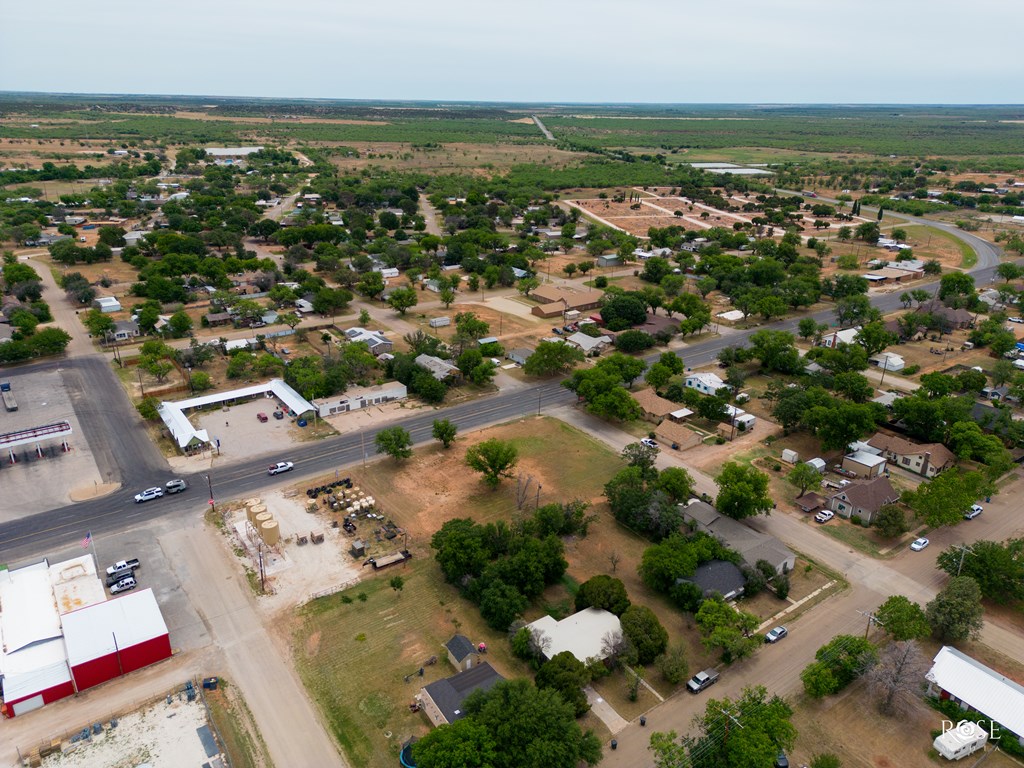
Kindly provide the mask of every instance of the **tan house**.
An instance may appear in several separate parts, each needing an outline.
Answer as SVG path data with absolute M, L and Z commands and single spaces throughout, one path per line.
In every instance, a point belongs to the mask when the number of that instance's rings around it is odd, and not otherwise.
M 829 500 L 829 505 L 832 510 L 841 516 L 847 518 L 856 515 L 862 520 L 870 523 L 881 507 L 899 500 L 900 495 L 892 486 L 888 478 L 883 475 L 867 481 L 857 481 L 850 484 L 831 496 Z
M 701 435 L 680 423 L 666 418 L 654 430 L 656 438 L 660 443 L 669 445 L 673 447 L 678 446 L 678 450 L 685 450 L 701 445 Z
M 956 464 L 956 456 L 945 446 L 939 443 L 919 444 L 898 436 L 878 433 L 867 440 L 867 444 L 882 451 L 887 460 L 897 466 L 925 477 L 931 478 Z
M 570 310 L 585 311 L 599 307 L 604 295 L 603 291 L 597 290 L 578 291 L 549 285 L 540 285 L 530 293 L 530 297 L 541 303 L 533 308 L 531 313 L 540 317 L 552 317 Z
M 445 645 L 448 658 L 453 667 L 462 671 L 472 668 L 479 660 L 479 653 L 477 647 L 466 637 L 460 634 L 455 634 Z
M 887 464 L 886 457 L 871 451 L 857 450 L 843 457 L 842 468 L 861 477 L 872 478 L 884 474 Z
M 670 414 L 678 410 L 678 404 L 658 396 L 653 388 L 647 388 L 639 391 L 630 393 L 641 409 L 643 418 L 647 421 L 658 424 Z

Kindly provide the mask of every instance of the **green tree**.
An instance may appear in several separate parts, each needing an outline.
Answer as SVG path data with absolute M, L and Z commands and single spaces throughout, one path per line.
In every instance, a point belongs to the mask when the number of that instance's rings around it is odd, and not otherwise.
M 950 579 L 946 586 L 925 608 L 926 616 L 934 634 L 942 641 L 958 643 L 977 638 L 983 625 L 983 614 L 982 593 L 977 581 L 969 576 L 958 576 Z
M 410 433 L 402 427 L 395 426 L 382 429 L 375 437 L 375 444 L 378 453 L 384 453 L 396 459 L 409 458 L 412 454 L 412 439 Z
M 736 520 L 756 515 L 769 513 L 774 504 L 769 494 L 769 479 L 767 475 L 751 466 L 746 466 L 733 462 L 726 462 L 715 481 L 719 488 L 719 493 L 716 499 L 716 507 L 723 514 Z
M 656 657 L 665 651 L 668 643 L 668 634 L 658 619 L 656 614 L 648 607 L 634 604 L 629 606 L 620 617 L 623 634 L 630 642 L 636 650 L 639 664 L 648 664 L 653 662 Z
M 379 297 L 386 287 L 385 280 L 380 272 L 371 271 L 366 273 L 362 276 L 357 284 L 356 289 L 360 294 L 372 299 Z
M 791 750 L 795 742 L 796 730 L 790 721 L 793 713 L 791 707 L 778 696 L 769 696 L 764 686 L 750 686 L 743 689 L 738 699 L 709 699 L 703 714 L 693 720 L 699 734 L 690 744 L 689 754 L 695 766 L 749 767 L 773 765 L 779 750 Z M 657 768 L 669 768 L 672 763 L 659 763 Z M 721 738 L 728 727 L 729 739 Z
M 686 645 L 681 642 L 669 646 L 664 653 L 655 659 L 655 664 L 665 681 L 673 685 L 677 685 L 686 679 L 688 674 L 688 666 L 686 658 Z
M 496 760 L 496 743 L 486 727 L 468 718 L 464 718 L 432 730 L 413 745 L 413 755 L 415 764 L 421 768 L 493 768 Z
M 454 423 L 447 419 L 434 419 L 432 429 L 432 436 L 441 443 L 445 449 L 449 448 L 454 441 L 456 437 L 458 429 Z
M 582 583 L 579 587 L 575 596 L 575 610 L 580 611 L 590 607 L 607 610 L 620 617 L 631 605 L 624 585 L 621 580 L 607 575 L 597 575 Z
M 694 480 L 687 470 L 681 467 L 668 467 L 658 473 L 655 487 L 667 495 L 670 500 L 676 503 L 684 503 L 693 496 L 695 488 Z
M 534 352 L 528 357 L 524 366 L 524 371 L 527 375 L 536 376 L 551 376 L 571 370 L 574 366 L 584 360 L 584 355 L 581 350 L 571 345 L 560 342 L 549 342 L 541 341 Z
M 1024 599 L 1024 539 L 1012 539 L 1005 542 L 978 540 L 965 549 L 961 546 L 950 547 L 938 556 L 937 567 L 953 577 L 966 576 L 975 579 L 983 596 L 997 603 L 1006 604 Z
M 760 361 L 762 368 L 767 372 L 796 373 L 803 369 L 803 363 L 794 344 L 794 336 L 790 333 L 782 331 L 761 330 L 755 333 L 750 337 L 751 347 L 751 355 Z
M 465 576 L 479 576 L 490 560 L 490 553 L 484 545 L 483 528 L 470 519 L 456 518 L 443 524 L 431 539 L 431 546 L 435 551 L 435 558 L 448 582 L 458 584 Z
M 116 324 L 112 317 L 108 314 L 104 313 L 97 309 L 92 309 L 83 317 L 83 323 L 91 335 L 97 337 L 101 340 L 105 338 L 107 333 L 115 330 Z
M 168 329 L 171 335 L 176 338 L 180 338 L 187 335 L 191 332 L 193 325 L 192 320 L 188 314 L 181 310 L 172 315 L 168 322 Z
M 908 524 L 905 513 L 901 507 L 895 504 L 886 504 L 881 507 L 874 519 L 873 524 L 881 536 L 888 539 L 897 538 L 909 530 Z
M 954 525 L 962 521 L 964 512 L 978 499 L 991 491 L 991 485 L 981 472 L 973 471 L 967 472 L 954 468 L 941 473 L 930 481 L 922 484 L 914 491 L 904 491 L 902 500 L 930 526 Z
M 481 615 L 490 627 L 498 631 L 504 632 L 525 610 L 528 604 L 527 598 L 515 587 L 504 582 L 500 579 L 493 579 L 482 592 L 480 599 L 480 607 Z
M 875 616 L 882 627 L 893 639 L 900 641 L 927 638 L 931 633 L 931 628 L 925 613 L 919 604 L 910 600 L 902 595 L 892 595 L 875 612 Z
M 393 290 L 388 299 L 388 304 L 403 316 L 408 310 L 418 304 L 418 297 L 414 288 L 410 287 L 400 287 Z
M 855 339 L 855 343 L 864 348 L 869 358 L 877 354 L 898 341 L 897 335 L 888 331 L 882 321 L 874 321 L 866 324 L 859 330 Z
M 495 740 L 495 757 L 490 768 L 520 768 L 526 766 L 549 768 L 575 768 L 581 760 L 593 766 L 601 760 L 600 743 L 591 731 L 582 731 L 575 721 L 573 708 L 555 691 L 538 689 L 528 681 L 519 679 L 500 683 L 486 693 L 476 692 L 465 702 L 467 718 L 484 726 Z
M 799 489 L 800 495 L 804 495 L 810 487 L 819 485 L 821 481 L 821 475 L 816 468 L 805 462 L 801 462 L 794 467 L 787 476 L 787 480 L 790 484 Z
M 405 579 L 400 576 L 393 576 L 389 581 L 389 586 L 397 593 L 401 593 L 404 588 L 405 583 Z
M 869 669 L 878 657 L 875 646 L 864 638 L 850 635 L 839 635 L 818 649 L 815 656 L 816 660 L 803 670 L 801 677 L 806 693 L 815 698 L 819 698 L 836 693 L 844 688 Z
M 729 662 L 750 656 L 764 641 L 754 633 L 760 621 L 754 615 L 741 611 L 734 611 L 718 594 L 702 601 L 695 615 L 695 620 L 702 634 L 702 642 L 707 649 L 719 648 L 725 661 Z
M 471 468 L 483 474 L 485 483 L 493 489 L 497 487 L 503 477 L 512 477 L 512 471 L 518 463 L 518 451 L 513 443 L 492 438 L 469 448 L 466 454 L 466 464 Z
M 572 706 L 576 717 L 580 717 L 591 709 L 583 688 L 591 682 L 591 675 L 586 666 L 569 651 L 564 651 L 557 654 L 541 666 L 535 677 L 535 683 L 538 689 L 549 689 L 557 691 L 564 701 Z
M 800 320 L 798 324 L 798 333 L 800 337 L 806 340 L 814 336 L 817 331 L 818 325 L 814 318 L 806 317 Z
M 974 279 L 969 273 L 954 271 L 941 276 L 938 298 L 943 301 L 955 299 L 974 295 L 975 291 L 975 286 Z

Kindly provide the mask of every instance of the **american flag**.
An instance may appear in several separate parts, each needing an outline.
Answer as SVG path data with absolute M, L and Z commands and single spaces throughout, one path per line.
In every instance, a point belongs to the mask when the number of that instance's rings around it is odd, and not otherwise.
M 90 531 L 80 542 L 82 548 L 88 548 L 92 542 L 91 533 Z

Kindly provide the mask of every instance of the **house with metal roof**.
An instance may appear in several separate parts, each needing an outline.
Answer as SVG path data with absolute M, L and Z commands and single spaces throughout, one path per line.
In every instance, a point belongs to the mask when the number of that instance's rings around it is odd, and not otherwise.
M 932 667 L 925 677 L 928 684 L 928 694 L 958 703 L 962 708 L 973 710 L 997 723 L 1017 737 L 1019 743 L 1024 744 L 1024 686 L 992 669 L 953 647 L 943 646 L 934 658 Z
M 527 625 L 527 629 L 532 633 L 545 658 L 550 659 L 562 652 L 568 651 L 583 664 L 592 659 L 600 660 L 608 656 L 608 644 L 604 642 L 606 637 L 621 634 L 621 623 L 618 616 L 606 610 L 590 607 L 558 621 L 548 614 Z

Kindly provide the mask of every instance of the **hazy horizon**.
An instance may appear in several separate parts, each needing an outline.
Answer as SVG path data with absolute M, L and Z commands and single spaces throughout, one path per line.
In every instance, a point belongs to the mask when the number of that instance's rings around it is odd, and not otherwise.
M 66 94 L 421 102 L 593 105 L 1010 105 L 1024 101 L 1024 57 L 1018 56 L 1018 33 L 1024 26 L 1024 6 L 996 0 L 978 0 L 967 9 L 949 0 L 865 0 L 855 6 L 784 0 L 769 5 L 753 0 L 735 0 L 726 7 L 683 0 L 639 0 L 629 5 L 603 0 L 521 1 L 509 7 L 491 7 L 469 0 L 438 0 L 432 4 L 395 0 L 386 7 L 322 0 L 301 0 L 288 4 L 256 0 L 241 6 L 221 0 L 180 0 L 176 3 L 139 5 L 128 0 L 87 0 L 69 14 L 44 3 L 8 3 L 0 31 L 0 91 Z

